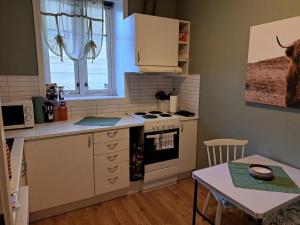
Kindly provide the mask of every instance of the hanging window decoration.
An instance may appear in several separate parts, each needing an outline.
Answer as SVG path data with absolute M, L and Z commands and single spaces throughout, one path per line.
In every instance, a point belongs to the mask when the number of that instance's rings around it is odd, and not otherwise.
M 85 57 L 94 60 L 99 54 L 102 48 L 103 34 L 103 7 L 104 9 L 103 0 L 41 0 L 41 4 L 40 11 L 42 19 L 42 24 L 43 36 L 47 45 L 52 52 L 63 60 L 64 55 L 75 61 L 81 60 Z

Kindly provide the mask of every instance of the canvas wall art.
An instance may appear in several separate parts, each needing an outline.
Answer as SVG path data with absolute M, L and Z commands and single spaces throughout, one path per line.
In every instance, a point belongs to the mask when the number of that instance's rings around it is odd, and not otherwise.
M 247 74 L 245 98 L 247 102 L 266 104 L 285 107 L 300 108 L 300 25 L 300 16 L 255 26 L 250 28 L 250 33 Z

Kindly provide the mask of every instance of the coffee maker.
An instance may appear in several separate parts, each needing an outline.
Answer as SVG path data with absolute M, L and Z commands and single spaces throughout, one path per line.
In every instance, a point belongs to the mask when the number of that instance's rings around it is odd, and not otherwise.
M 44 108 L 44 113 L 45 121 L 48 122 L 53 122 L 54 120 L 54 112 L 53 105 L 50 101 L 46 101 L 43 106 Z

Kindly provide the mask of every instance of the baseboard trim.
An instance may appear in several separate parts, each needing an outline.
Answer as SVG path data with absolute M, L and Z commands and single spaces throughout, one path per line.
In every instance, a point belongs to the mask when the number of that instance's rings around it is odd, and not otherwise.
M 188 171 L 186 172 L 180 173 L 177 175 L 177 179 L 179 180 L 183 180 L 189 178 L 193 177 L 192 176 L 192 171 Z
M 128 188 L 124 188 L 117 191 L 112 192 L 101 195 L 95 196 L 91 198 L 82 200 L 75 202 L 59 206 L 44 210 L 36 212 L 30 213 L 30 222 L 36 222 L 36 221 L 55 216 L 75 210 L 98 204 L 106 201 L 126 196 L 128 195 Z

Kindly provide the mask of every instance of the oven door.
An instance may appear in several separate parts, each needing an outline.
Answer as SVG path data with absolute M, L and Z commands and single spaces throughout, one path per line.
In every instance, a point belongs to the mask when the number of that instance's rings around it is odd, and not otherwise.
M 154 163 L 175 159 L 177 159 L 179 155 L 179 129 L 171 129 L 169 130 L 160 131 L 145 133 L 144 136 L 144 165 L 152 164 Z

